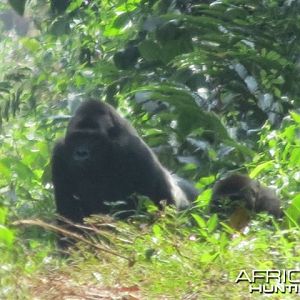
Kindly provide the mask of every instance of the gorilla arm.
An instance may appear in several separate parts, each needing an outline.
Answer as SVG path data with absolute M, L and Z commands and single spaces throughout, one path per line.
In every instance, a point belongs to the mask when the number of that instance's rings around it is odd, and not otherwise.
M 167 204 L 175 204 L 177 208 L 185 208 L 190 204 L 184 191 L 179 186 L 173 177 L 160 163 L 153 152 L 137 134 L 132 134 L 128 137 L 127 142 L 130 143 L 130 147 L 119 145 L 118 150 L 123 153 L 123 158 L 127 162 L 127 166 L 130 166 L 127 172 L 128 176 L 132 176 L 134 183 L 134 189 L 139 193 L 147 196 L 153 200 L 157 205 L 162 200 L 167 200 Z M 119 150 L 123 148 L 123 152 Z
M 57 209 L 57 213 L 62 216 L 75 222 L 82 222 L 82 216 L 80 206 L 78 202 L 74 197 L 74 183 L 72 183 L 71 175 L 68 169 L 67 158 L 65 151 L 65 147 L 64 140 L 59 140 L 56 144 L 53 151 L 52 166 L 52 175 L 54 187 L 56 205 Z

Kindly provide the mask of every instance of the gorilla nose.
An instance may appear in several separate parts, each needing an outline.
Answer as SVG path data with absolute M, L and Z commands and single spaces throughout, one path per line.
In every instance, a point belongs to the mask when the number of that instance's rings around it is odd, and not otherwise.
M 90 155 L 89 150 L 85 147 L 78 147 L 74 152 L 73 154 L 74 160 L 81 161 L 83 161 L 88 159 Z

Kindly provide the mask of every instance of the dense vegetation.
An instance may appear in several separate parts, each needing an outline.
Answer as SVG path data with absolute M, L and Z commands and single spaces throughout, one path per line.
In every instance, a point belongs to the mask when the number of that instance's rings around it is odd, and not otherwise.
M 0 122 L 0 299 L 61 299 L 68 294 L 90 300 L 94 294 L 109 298 L 130 294 L 133 299 L 178 299 L 217 298 L 244 299 L 249 297 L 247 284 L 234 284 L 240 270 L 297 268 L 299 261 L 298 241 L 300 214 L 299 182 L 300 142 L 299 130 L 300 78 L 300 42 L 299 1 L 246 1 L 234 0 L 207 1 L 154 0 L 34 1 L 9 1 L 11 5 L 0 3 Z M 177 213 L 171 207 L 160 213 L 145 199 L 149 213 L 125 222 L 118 222 L 106 216 L 91 219 L 96 234 L 78 244 L 67 257 L 62 256 L 55 244 L 55 237 L 49 224 L 55 224 L 55 211 L 50 173 L 50 158 L 55 139 L 63 135 L 68 120 L 79 102 L 88 98 L 97 98 L 112 104 L 129 120 L 167 168 L 192 181 L 201 192 L 191 210 Z M 248 172 L 251 176 L 276 189 L 285 211 L 285 219 L 278 221 L 265 214 L 255 215 L 244 232 L 237 232 L 216 216 L 207 212 L 214 180 L 230 171 Z

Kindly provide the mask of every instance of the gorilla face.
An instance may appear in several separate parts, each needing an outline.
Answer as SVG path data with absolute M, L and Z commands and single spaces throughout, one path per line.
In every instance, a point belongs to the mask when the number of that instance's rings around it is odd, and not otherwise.
M 68 135 L 65 140 L 65 147 L 69 165 L 74 168 L 79 168 L 83 170 L 87 170 L 92 169 L 96 167 L 103 168 L 109 161 L 112 144 L 106 135 L 93 130 L 91 131 L 76 131 Z
M 111 115 L 102 105 L 95 107 L 98 109 L 88 112 L 82 113 L 82 115 L 78 116 L 71 120 L 65 139 L 65 146 L 70 166 L 74 168 L 79 168 L 83 170 L 102 169 L 102 170 L 108 167 L 113 160 L 112 154 L 113 148 L 117 143 L 117 139 L 121 131 L 119 127 L 115 124 Z

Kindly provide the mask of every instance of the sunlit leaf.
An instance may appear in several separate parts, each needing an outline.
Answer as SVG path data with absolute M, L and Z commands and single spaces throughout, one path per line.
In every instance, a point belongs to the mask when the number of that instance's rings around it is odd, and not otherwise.
M 3 244 L 9 247 L 11 247 L 14 241 L 14 237 L 15 239 L 13 232 L 6 227 L 0 224 L 0 244 Z

